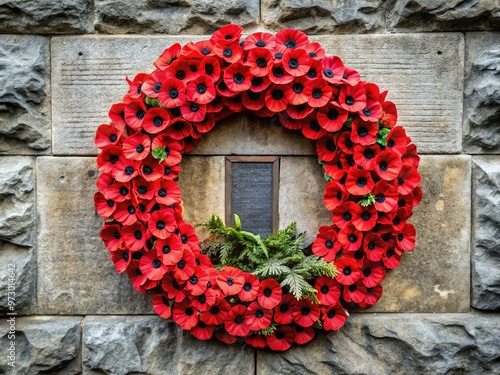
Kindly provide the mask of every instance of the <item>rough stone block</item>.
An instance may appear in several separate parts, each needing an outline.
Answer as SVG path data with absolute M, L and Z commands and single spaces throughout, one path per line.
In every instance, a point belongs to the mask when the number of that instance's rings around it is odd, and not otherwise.
M 0 314 L 15 313 L 18 315 L 28 315 L 35 313 L 36 303 L 36 260 L 34 248 L 21 247 L 7 242 L 0 241 L 0 256 L 2 260 L 0 263 Z M 11 307 L 8 301 L 12 302 L 12 298 L 14 298 L 15 306 Z
M 83 331 L 83 374 L 87 375 L 94 374 L 159 374 L 164 373 L 173 375 L 178 374 L 186 375 L 191 374 L 255 374 L 254 351 L 248 347 L 243 347 L 239 345 L 230 346 L 214 341 L 200 341 L 178 327 L 170 320 L 166 320 L 159 317 L 112 317 L 89 316 L 85 319 Z
M 92 17 L 92 0 L 27 0 L 23 1 L 9 0 L 3 0 L 0 5 L 0 33 L 59 34 L 84 33 L 93 32 Z
M 500 33 L 466 33 L 466 39 L 464 105 L 463 129 L 464 133 L 464 148 L 467 153 L 500 153 L 500 130 L 498 126 L 500 119 Z
M 345 64 L 359 71 L 363 79 L 376 83 L 383 90 L 389 90 L 388 99 L 394 102 L 398 109 L 398 123 L 407 129 L 407 133 L 416 144 L 420 153 L 456 153 L 461 151 L 462 133 L 461 125 L 462 119 L 463 73 L 464 40 L 462 35 L 457 33 L 442 34 L 355 35 L 343 36 L 319 36 L 315 38 L 324 46 L 328 53 L 332 53 L 341 57 Z
M 478 156 L 473 158 L 473 189 L 474 193 L 473 202 L 473 221 L 472 262 L 472 306 L 479 309 L 500 309 L 500 190 L 500 156 Z
M 328 1 L 324 0 L 316 1 L 288 0 L 282 1 L 264 0 L 262 3 L 262 19 L 266 25 L 277 30 L 288 28 L 294 28 L 303 30 L 309 34 L 347 33 L 362 33 L 384 31 L 385 27 L 385 2 L 380 0 L 366 0 Z
M 49 39 L 44 37 L 9 35 L 0 35 L 0 59 L 1 63 L 0 76 L 0 154 L 38 154 L 48 152 L 51 145 L 50 104 L 48 97 L 50 88 L 49 77 Z M 2 9 L 4 5 L 0 5 L 0 21 L 2 18 Z M 3 19 L 0 25 L 4 25 Z
M 352 316 L 340 331 L 328 334 L 322 333 L 305 347 L 294 347 L 283 353 L 257 352 L 257 375 L 280 374 L 363 374 L 371 375 L 390 374 L 432 374 L 436 375 L 455 374 L 477 374 L 492 375 L 500 373 L 500 364 L 497 359 L 500 348 L 500 316 L 491 315 L 466 314 L 438 315 L 392 314 L 383 316 L 369 314 Z
M 476 0 L 472 1 L 452 0 L 388 0 L 386 17 L 388 30 L 398 32 L 405 31 L 409 32 L 422 31 L 453 31 L 476 30 L 494 30 L 500 28 L 500 11 L 497 0 Z
M 34 245 L 36 235 L 35 188 L 35 183 L 33 170 L 34 162 L 32 158 L 28 157 L 10 156 L 12 157 L 0 157 L 0 240 L 6 241 L 23 246 L 30 246 Z
M 81 356 L 80 352 L 81 332 L 81 317 L 48 317 L 38 316 L 31 317 L 16 318 L 15 325 L 15 348 L 17 356 L 14 369 L 7 365 L 7 351 L 10 346 L 9 332 L 10 326 L 6 318 L 0 321 L 0 344 L 3 349 L 3 357 L 0 363 L 0 373 L 5 374 L 48 374 L 69 375 L 81 373 Z
M 95 27 L 100 32 L 121 34 L 128 33 L 144 34 L 161 33 L 174 35 L 179 34 L 200 34 L 211 33 L 221 26 L 231 23 L 247 26 L 255 25 L 260 17 L 259 0 L 222 0 L 212 1 L 208 0 L 196 1 L 192 0 L 182 1 L 152 1 L 140 2 L 128 0 L 95 0 L 95 7 L 96 18 Z
M 126 276 L 117 273 L 99 236 L 102 220 L 96 213 L 93 202 L 93 196 L 96 190 L 97 169 L 94 158 L 59 157 L 39 157 L 37 161 L 37 197 L 39 217 L 38 256 L 38 304 L 37 313 L 43 314 L 126 314 L 153 313 L 150 295 L 140 295 L 133 287 Z

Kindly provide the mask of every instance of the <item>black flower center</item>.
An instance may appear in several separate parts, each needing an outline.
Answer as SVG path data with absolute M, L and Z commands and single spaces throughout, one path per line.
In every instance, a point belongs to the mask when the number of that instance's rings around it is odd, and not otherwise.
M 125 187 L 121 187 L 119 193 L 120 191 L 120 194 L 124 196 L 128 194 L 129 190 Z
M 273 74 L 277 77 L 279 78 L 283 76 L 284 74 L 284 72 L 282 68 L 280 67 L 277 67 L 273 68 Z
M 328 119 L 334 121 L 332 120 L 336 120 L 338 118 L 339 114 L 338 110 L 332 108 L 332 109 L 329 110 L 327 114 Z
M 289 309 L 289 308 L 288 304 L 284 303 L 280 305 L 279 310 L 282 313 L 284 313 L 288 311 Z
M 404 237 L 403 233 L 399 233 L 397 237 L 400 242 L 402 241 Z
M 272 294 L 272 290 L 270 288 L 266 288 L 264 291 L 264 295 L 267 297 L 270 297 Z
M 125 174 L 127 175 L 131 175 L 135 172 L 134 171 L 133 167 L 129 166 L 128 165 L 125 169 Z
M 225 48 L 223 51 L 224 58 L 225 57 L 231 57 L 233 55 L 233 51 L 229 48 Z
M 165 222 L 163 221 L 158 221 L 156 224 L 156 228 L 159 230 L 163 230 L 165 227 Z
M 312 58 L 316 58 L 317 56 L 317 54 L 313 52 L 309 52 L 309 56 Z
M 343 219 L 346 221 L 348 221 L 352 219 L 352 214 L 349 212 L 345 212 L 343 215 Z
M 173 99 L 176 99 L 178 97 L 179 93 L 177 89 L 171 89 L 169 92 L 169 97 Z
M 142 238 L 142 232 L 140 230 L 136 230 L 134 233 L 134 237 L 138 240 L 141 240 Z
M 115 142 L 117 140 L 117 136 L 116 134 L 112 134 L 109 136 L 109 140 L 112 142 Z
M 280 332 L 277 332 L 275 337 L 277 338 L 275 339 L 282 340 L 285 336 L 285 334 L 283 332 L 279 331 Z
M 252 85 L 255 86 L 259 86 L 263 83 L 263 79 L 260 77 L 254 77 L 251 81 Z
M 288 66 L 292 69 L 297 69 L 299 67 L 299 63 L 297 59 L 295 58 L 291 58 L 288 63 Z
M 335 151 L 336 148 L 335 143 L 332 139 L 328 139 L 325 144 L 326 148 L 330 151 Z
M 330 69 L 325 69 L 323 72 L 326 77 L 329 78 L 333 78 L 334 74 L 332 70 Z
M 160 127 L 163 123 L 163 119 L 161 117 L 157 116 L 153 118 L 153 125 L 156 127 Z
M 370 108 L 367 108 L 363 109 L 363 112 L 365 116 L 369 116 L 373 113 L 372 112 Z
M 292 48 L 292 49 L 296 48 L 296 42 L 293 40 L 288 40 L 283 44 L 288 48 Z
M 386 162 L 385 160 L 381 162 L 379 166 L 380 170 L 383 171 L 387 171 L 388 167 L 388 165 L 387 160 Z
M 363 154 L 365 158 L 369 160 L 373 158 L 374 156 L 375 155 L 373 150 L 368 148 L 364 150 Z
M 324 286 L 321 286 L 320 290 L 322 294 L 327 294 L 329 291 L 329 287 L 326 285 L 322 285 Z
M 262 47 L 261 48 L 266 46 L 266 45 L 265 41 L 261 40 L 259 40 L 256 42 L 256 46 L 258 47 Z
M 203 49 L 202 47 L 201 53 L 206 56 L 207 55 L 210 53 L 210 49 L 209 49 L 205 47 Z
M 162 84 L 158 82 L 158 84 L 157 82 L 154 86 L 154 92 L 157 93 L 161 90 Z
M 325 241 L 325 247 L 327 247 L 329 249 L 333 248 L 333 242 L 329 239 Z
M 219 307 L 217 306 L 212 306 L 209 311 L 210 311 L 211 314 L 215 315 L 219 313 L 220 311 Z
M 361 216 L 362 220 L 367 221 L 371 219 L 372 215 L 369 211 L 364 211 Z
M 128 261 L 129 257 L 128 253 L 124 252 L 122 255 L 123 259 L 126 261 Z
M 177 70 L 175 77 L 176 75 L 176 78 L 180 80 L 184 80 L 186 76 L 186 75 L 185 71 L 181 70 L 179 70 L 178 72 Z
M 369 250 L 371 250 L 375 249 L 375 244 L 373 242 L 369 242 L 367 246 Z
M 274 100 L 278 100 L 282 99 L 282 98 L 284 94 L 282 90 L 278 89 L 272 92 L 272 96 Z
M 371 274 L 371 268 L 366 268 L 363 270 L 363 274 L 366 278 L 367 277 Z
M 348 288 L 350 292 L 354 292 L 356 289 L 357 288 L 355 284 L 352 284 L 351 286 L 350 284 Z
M 398 180 L 398 184 L 399 186 L 403 185 L 405 181 L 404 178 L 400 177 L 398 177 L 397 182 Z
M 142 120 L 145 116 L 146 113 L 141 109 L 142 110 L 138 110 L 136 113 L 136 118 L 140 120 Z
M 184 234 L 181 235 L 181 240 L 183 244 L 186 244 L 188 241 L 188 236 Z
M 244 77 L 243 75 L 238 73 L 234 76 L 233 81 L 237 84 L 242 84 L 244 81 Z
M 292 87 L 293 91 L 296 93 L 301 93 L 303 90 L 303 85 L 299 83 L 294 83 Z
M 356 183 L 358 187 L 362 187 L 366 186 L 367 182 L 366 178 L 364 177 L 360 177 L 358 178 Z
M 312 79 L 316 78 L 317 75 L 316 70 L 312 69 L 310 69 L 307 73 L 307 77 Z
M 161 267 L 161 262 L 157 259 L 155 259 L 152 264 L 155 269 L 156 267 L 156 269 Z
M 227 285 L 231 286 L 235 283 L 234 282 L 233 278 L 228 278 L 226 281 Z
M 267 62 L 265 58 L 261 57 L 256 60 L 256 62 L 257 66 L 262 68 L 266 66 L 267 64 Z
M 322 90 L 317 88 L 313 90 L 312 94 L 313 98 L 318 99 L 322 97 Z
M 189 278 L 189 282 L 194 285 L 195 284 L 197 284 L 198 280 L 197 276 L 194 275 Z
M 114 232 L 113 237 L 116 239 L 120 239 L 121 237 L 121 236 L 119 232 Z M 128 258 L 128 255 L 127 256 Z
M 244 283 L 243 289 L 248 292 L 251 291 L 252 287 L 250 283 L 246 282 L 247 283 Z
M 347 96 L 345 100 L 347 105 L 351 105 L 350 106 L 354 104 L 354 99 L 353 97 L 349 95 L 350 96 Z
M 108 201 L 107 199 L 107 204 L 109 207 L 113 207 L 114 205 L 114 201 L 110 199 Z
M 275 54 L 275 58 L 277 59 L 281 59 L 283 56 L 284 55 L 280 52 L 278 52 Z
M 354 243 L 357 241 L 357 236 L 354 234 L 350 234 L 348 237 L 349 242 Z
M 149 166 L 145 166 L 143 169 L 144 174 L 148 175 L 152 173 L 153 171 L 153 169 Z
M 127 210 L 130 215 L 131 215 L 135 214 L 135 210 L 136 211 L 134 207 L 133 206 L 129 206 Z
M 329 310 L 327 314 L 328 318 L 331 319 L 335 316 L 335 310 L 331 309 L 333 310 Z
M 199 109 L 200 108 L 198 104 L 196 103 L 191 103 L 190 108 L 192 112 L 197 112 Z
M 258 318 L 262 318 L 264 316 L 264 312 L 262 310 L 258 310 L 255 312 L 255 316 Z
M 189 307 L 185 309 L 185 314 L 188 316 L 192 316 L 194 314 L 194 310 L 190 307 Z
M 352 272 L 350 267 L 345 267 L 343 271 L 343 274 L 347 276 L 351 274 L 351 272 Z
M 170 246 L 166 245 L 162 247 L 162 251 L 165 255 L 166 254 L 170 253 L 171 249 Z
M 204 94 L 207 90 L 206 86 L 201 84 L 197 86 L 197 92 L 200 94 Z
M 183 269 L 186 265 L 186 262 L 183 260 L 182 260 L 178 262 L 177 265 L 179 269 Z
M 110 161 L 113 165 L 114 164 L 119 160 L 119 157 L 115 155 L 111 155 L 110 157 Z
M 164 197 L 167 196 L 167 192 L 166 190 L 162 188 L 162 190 L 161 188 L 158 192 L 158 194 L 160 197 Z
M 387 143 L 388 147 L 393 148 L 395 146 L 395 142 L 394 139 L 391 138 Z
M 307 315 L 311 312 L 310 308 L 306 306 L 307 307 L 303 307 L 301 310 L 302 315 Z
M 384 202 L 386 198 L 384 197 L 386 196 L 381 193 L 380 193 L 375 196 L 375 201 L 379 203 L 383 203 Z

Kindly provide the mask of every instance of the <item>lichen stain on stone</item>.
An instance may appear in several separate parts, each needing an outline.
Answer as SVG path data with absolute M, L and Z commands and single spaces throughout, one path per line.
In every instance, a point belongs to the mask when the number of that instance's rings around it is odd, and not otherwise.
M 421 290 L 417 287 L 413 286 L 405 289 L 403 293 L 403 299 L 408 301 L 412 300 L 416 300 L 421 299 L 422 295 Z
M 443 189 L 446 190 L 451 190 L 455 188 L 460 183 L 461 171 L 459 167 L 446 167 L 445 173 L 444 174 Z
M 434 292 L 438 293 L 441 298 L 448 299 L 448 295 L 451 294 L 455 294 L 455 291 L 453 290 L 441 290 L 441 285 L 439 284 L 435 285 L 434 286 Z
M 435 207 L 437 211 L 443 211 L 445 206 L 444 202 L 443 200 L 439 200 L 435 203 Z

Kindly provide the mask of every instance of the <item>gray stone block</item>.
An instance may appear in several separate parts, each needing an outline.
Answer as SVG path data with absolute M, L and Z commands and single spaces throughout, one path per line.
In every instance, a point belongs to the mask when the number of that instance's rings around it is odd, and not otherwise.
M 473 160 L 473 186 L 474 196 L 473 215 L 472 268 L 472 306 L 479 309 L 496 310 L 500 309 L 500 201 L 499 197 L 500 187 L 500 156 L 475 156 Z
M 15 375 L 19 374 L 28 375 L 44 374 L 71 375 L 81 374 L 81 356 L 80 352 L 81 330 L 81 317 L 47 317 L 39 316 L 33 317 L 15 318 L 15 343 L 16 359 L 14 368 L 7 365 L 7 351 L 10 347 L 10 325 L 5 317 L 0 322 L 0 344 L 3 349 L 3 357 L 0 363 L 0 370 L 1 374 Z
M 324 0 L 316 1 L 288 0 L 282 1 L 264 0 L 262 3 L 262 18 L 264 23 L 268 26 L 277 30 L 288 28 L 294 28 L 303 30 L 309 34 L 351 33 L 383 32 L 385 28 L 385 2 L 381 0 L 366 0 L 328 1 Z
M 35 181 L 35 177 L 33 171 L 34 162 L 32 158 L 20 156 L 11 156 L 7 157 L 0 157 L 0 240 L 6 241 L 23 246 L 33 246 L 35 242 L 36 232 Z
M 500 153 L 500 130 L 498 125 L 500 121 L 500 33 L 482 32 L 484 33 L 466 33 L 466 40 L 464 107 L 463 129 L 464 133 L 464 148 L 466 152 L 475 154 Z
M 49 76 L 49 39 L 44 37 L 9 35 L 0 35 L 0 59 L 1 63 L 0 76 L 0 154 L 38 154 L 48 152 L 51 145 L 50 102 L 48 98 L 50 89 Z M 0 4 L 0 19 L 2 13 Z
M 259 1 L 255 0 L 219 0 L 213 1 L 207 0 L 197 1 L 191 0 L 181 1 L 150 1 L 142 2 L 127 0 L 95 0 L 95 7 L 96 18 L 95 27 L 99 32 L 120 34 L 129 33 L 145 34 L 162 33 L 174 35 L 179 34 L 200 34 L 209 33 L 226 24 L 234 23 L 244 26 L 251 26 L 256 24 L 260 17 Z
M 129 281 L 127 276 L 118 274 L 109 258 L 109 252 L 104 246 L 99 236 L 103 221 L 96 213 L 93 202 L 93 196 L 96 190 L 97 169 L 94 158 L 85 158 L 69 157 L 65 158 L 41 157 L 37 159 L 37 197 L 39 217 L 38 258 L 37 314 L 141 314 L 154 313 L 152 309 L 151 297 L 137 292 Z
M 471 374 L 492 375 L 500 373 L 500 364 L 497 359 L 500 348 L 500 317 L 493 315 L 464 314 L 440 315 L 391 314 L 383 316 L 369 314 L 365 315 L 353 315 L 340 331 L 320 334 L 306 346 L 293 347 L 289 351 L 282 353 L 257 352 L 257 375 L 284 374 L 364 374 L 368 375 L 391 374 L 437 375 L 452 374 Z
M 496 0 L 475 0 L 471 1 L 453 0 L 388 0 L 386 17 L 388 30 L 399 32 L 403 31 L 407 32 L 424 31 L 453 31 L 476 30 L 498 30 L 500 27 L 500 9 Z
M 124 317 L 109 316 L 105 317 L 97 316 L 87 316 L 84 322 L 83 335 L 83 374 L 114 374 L 119 375 L 132 374 L 180 374 L 184 375 L 193 374 L 221 375 L 228 374 L 255 374 L 254 350 L 240 345 L 228 346 L 214 340 L 208 341 L 200 341 L 181 329 L 170 320 L 148 316 Z

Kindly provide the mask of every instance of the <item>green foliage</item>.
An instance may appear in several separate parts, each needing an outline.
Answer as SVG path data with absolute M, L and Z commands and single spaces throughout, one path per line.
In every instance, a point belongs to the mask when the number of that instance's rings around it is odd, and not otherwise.
M 390 131 L 390 129 L 386 128 L 380 128 L 377 134 L 377 138 L 376 143 L 381 144 L 379 145 L 385 146 L 387 145 L 386 138 Z
M 373 193 L 369 193 L 371 194 L 366 195 L 357 202 L 357 203 L 363 207 L 367 207 L 374 204 L 375 202 L 375 196 Z
M 317 302 L 316 291 L 311 285 L 310 281 L 319 276 L 335 277 L 337 273 L 334 263 L 329 263 L 314 255 L 306 256 L 303 251 L 303 240 L 306 233 L 296 234 L 296 223 L 292 223 L 284 229 L 280 230 L 274 235 L 267 236 L 263 240 L 259 236 L 242 230 L 240 218 L 235 214 L 235 227 L 225 226 L 222 220 L 217 215 L 212 215 L 211 219 L 201 225 L 211 233 L 210 239 L 202 244 L 202 249 L 211 259 L 214 265 L 220 269 L 225 266 L 231 266 L 236 267 L 244 271 L 252 273 L 260 279 L 273 278 L 280 282 L 281 286 L 288 289 L 296 299 L 309 297 L 312 301 Z
M 161 147 L 156 147 L 158 148 L 154 148 L 152 152 L 152 156 L 156 159 L 158 159 L 160 163 L 164 161 L 167 157 L 167 154 L 165 148 Z
M 161 103 L 160 102 L 157 98 L 153 98 L 146 96 L 145 98 L 145 102 L 148 106 L 155 107 L 162 107 Z
M 278 326 L 275 322 L 271 323 L 269 327 L 263 330 L 260 330 L 256 332 L 256 333 L 260 335 L 269 336 L 273 334 L 277 329 Z

